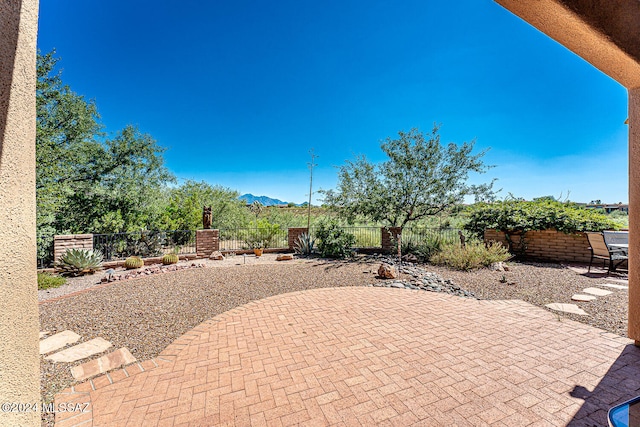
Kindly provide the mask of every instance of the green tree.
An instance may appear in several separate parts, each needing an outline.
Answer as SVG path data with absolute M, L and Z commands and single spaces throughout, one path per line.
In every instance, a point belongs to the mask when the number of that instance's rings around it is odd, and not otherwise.
M 324 201 L 350 221 L 354 221 L 359 216 L 390 226 L 403 227 L 408 223 L 445 212 L 462 203 L 466 196 L 473 195 L 478 200 L 493 200 L 493 183 L 478 185 L 467 185 L 469 172 L 484 173 L 489 168 L 481 161 L 486 151 L 476 154 L 472 154 L 475 142 L 465 143 L 459 146 L 453 143 L 444 146 L 440 141 L 438 125 L 434 127 L 431 133 L 425 135 L 415 128 L 407 132 L 399 132 L 397 139 L 388 138 L 380 145 L 389 160 L 377 165 L 371 163 L 363 156 L 340 167 L 337 190 L 323 191 L 325 197 Z
M 238 199 L 239 192 L 218 185 L 212 186 L 205 182 L 198 182 L 187 180 L 181 186 L 168 190 L 168 201 L 163 213 L 160 228 L 167 230 L 189 230 L 202 228 L 202 216 L 203 206 L 212 206 L 212 228 L 235 228 L 248 226 L 249 220 L 249 213 L 246 208 L 244 201 Z
M 162 149 L 150 135 L 141 133 L 134 126 L 128 126 L 109 139 L 103 129 L 95 103 L 72 91 L 69 86 L 64 84 L 56 67 L 59 60 L 53 51 L 45 55 L 37 54 L 37 128 L 36 149 L 37 163 L 36 176 L 37 224 L 42 246 L 46 246 L 45 235 L 56 233 L 75 232 L 107 232 L 128 231 L 152 227 L 159 217 L 161 210 L 157 203 L 149 202 L 161 200 L 162 187 L 174 178 L 163 165 Z

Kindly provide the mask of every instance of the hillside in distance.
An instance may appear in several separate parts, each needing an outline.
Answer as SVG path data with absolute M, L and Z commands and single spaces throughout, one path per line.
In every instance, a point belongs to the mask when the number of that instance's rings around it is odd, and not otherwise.
M 244 200 L 248 205 L 256 201 L 260 202 L 264 206 L 269 206 L 286 205 L 289 203 L 278 199 L 274 199 L 267 196 L 256 196 L 252 194 L 248 193 L 240 196 L 239 197 L 240 200 Z

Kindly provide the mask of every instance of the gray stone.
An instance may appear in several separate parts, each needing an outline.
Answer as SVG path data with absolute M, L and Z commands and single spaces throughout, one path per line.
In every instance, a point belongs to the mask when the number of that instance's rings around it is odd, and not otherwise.
M 597 299 L 597 297 L 593 295 L 575 294 L 574 294 L 571 299 L 575 301 L 583 302 L 587 302 L 592 301 Z
M 597 296 L 604 296 L 612 294 L 612 292 L 603 289 L 590 287 L 583 290 L 583 292 L 589 294 Z
M 574 304 L 555 303 L 551 303 L 544 306 L 552 310 L 561 312 L 574 314 L 581 315 L 589 315 L 586 312 Z
M 77 334 L 69 330 L 65 330 L 50 337 L 40 341 L 40 348 L 39 352 L 41 355 L 49 353 L 64 347 L 69 344 L 77 342 L 81 337 Z
M 622 290 L 628 290 L 628 286 L 605 283 L 601 283 L 603 284 L 597 284 L 597 286 L 605 287 Z
M 64 362 L 68 363 L 83 359 L 102 352 L 111 347 L 113 344 L 99 337 L 88 341 L 66 349 L 46 357 L 46 359 L 55 362 Z

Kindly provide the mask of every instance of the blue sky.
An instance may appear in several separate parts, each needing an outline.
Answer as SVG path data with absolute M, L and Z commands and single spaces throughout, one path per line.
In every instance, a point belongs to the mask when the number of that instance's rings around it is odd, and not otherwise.
M 374 162 L 385 160 L 379 147 L 382 140 L 414 126 L 428 132 L 435 122 L 440 123 L 443 142 L 476 141 L 477 150 L 490 148 L 485 162 L 497 166 L 484 175 L 471 177 L 474 183 L 496 178 L 501 198 L 509 193 L 526 198 L 548 195 L 586 202 L 597 199 L 612 203 L 628 201 L 627 92 L 618 83 L 490 0 L 434 1 L 288 0 L 284 1 L 238 0 L 231 2 L 185 0 L 179 3 L 162 0 L 109 1 L 41 0 L 38 48 L 44 53 L 56 47 L 64 80 L 74 91 L 96 101 L 107 131 L 115 132 L 131 122 L 166 147 L 165 164 L 180 179 L 202 180 L 237 190 L 299 203 L 308 198 L 309 150 L 314 147 L 317 156 L 313 188 L 333 189 L 337 180 L 336 167 L 362 153 Z

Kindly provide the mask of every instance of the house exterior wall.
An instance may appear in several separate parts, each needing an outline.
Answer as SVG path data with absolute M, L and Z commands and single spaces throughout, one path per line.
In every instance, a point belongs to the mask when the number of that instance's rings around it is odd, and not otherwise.
M 39 328 L 36 269 L 35 166 L 36 108 L 35 100 L 36 78 L 36 48 L 38 5 L 37 0 L 0 0 L 0 189 L 0 243 L 0 360 L 0 402 L 19 403 L 40 402 Z M 0 411 L 0 426 L 40 426 L 40 412 L 4 412 Z

